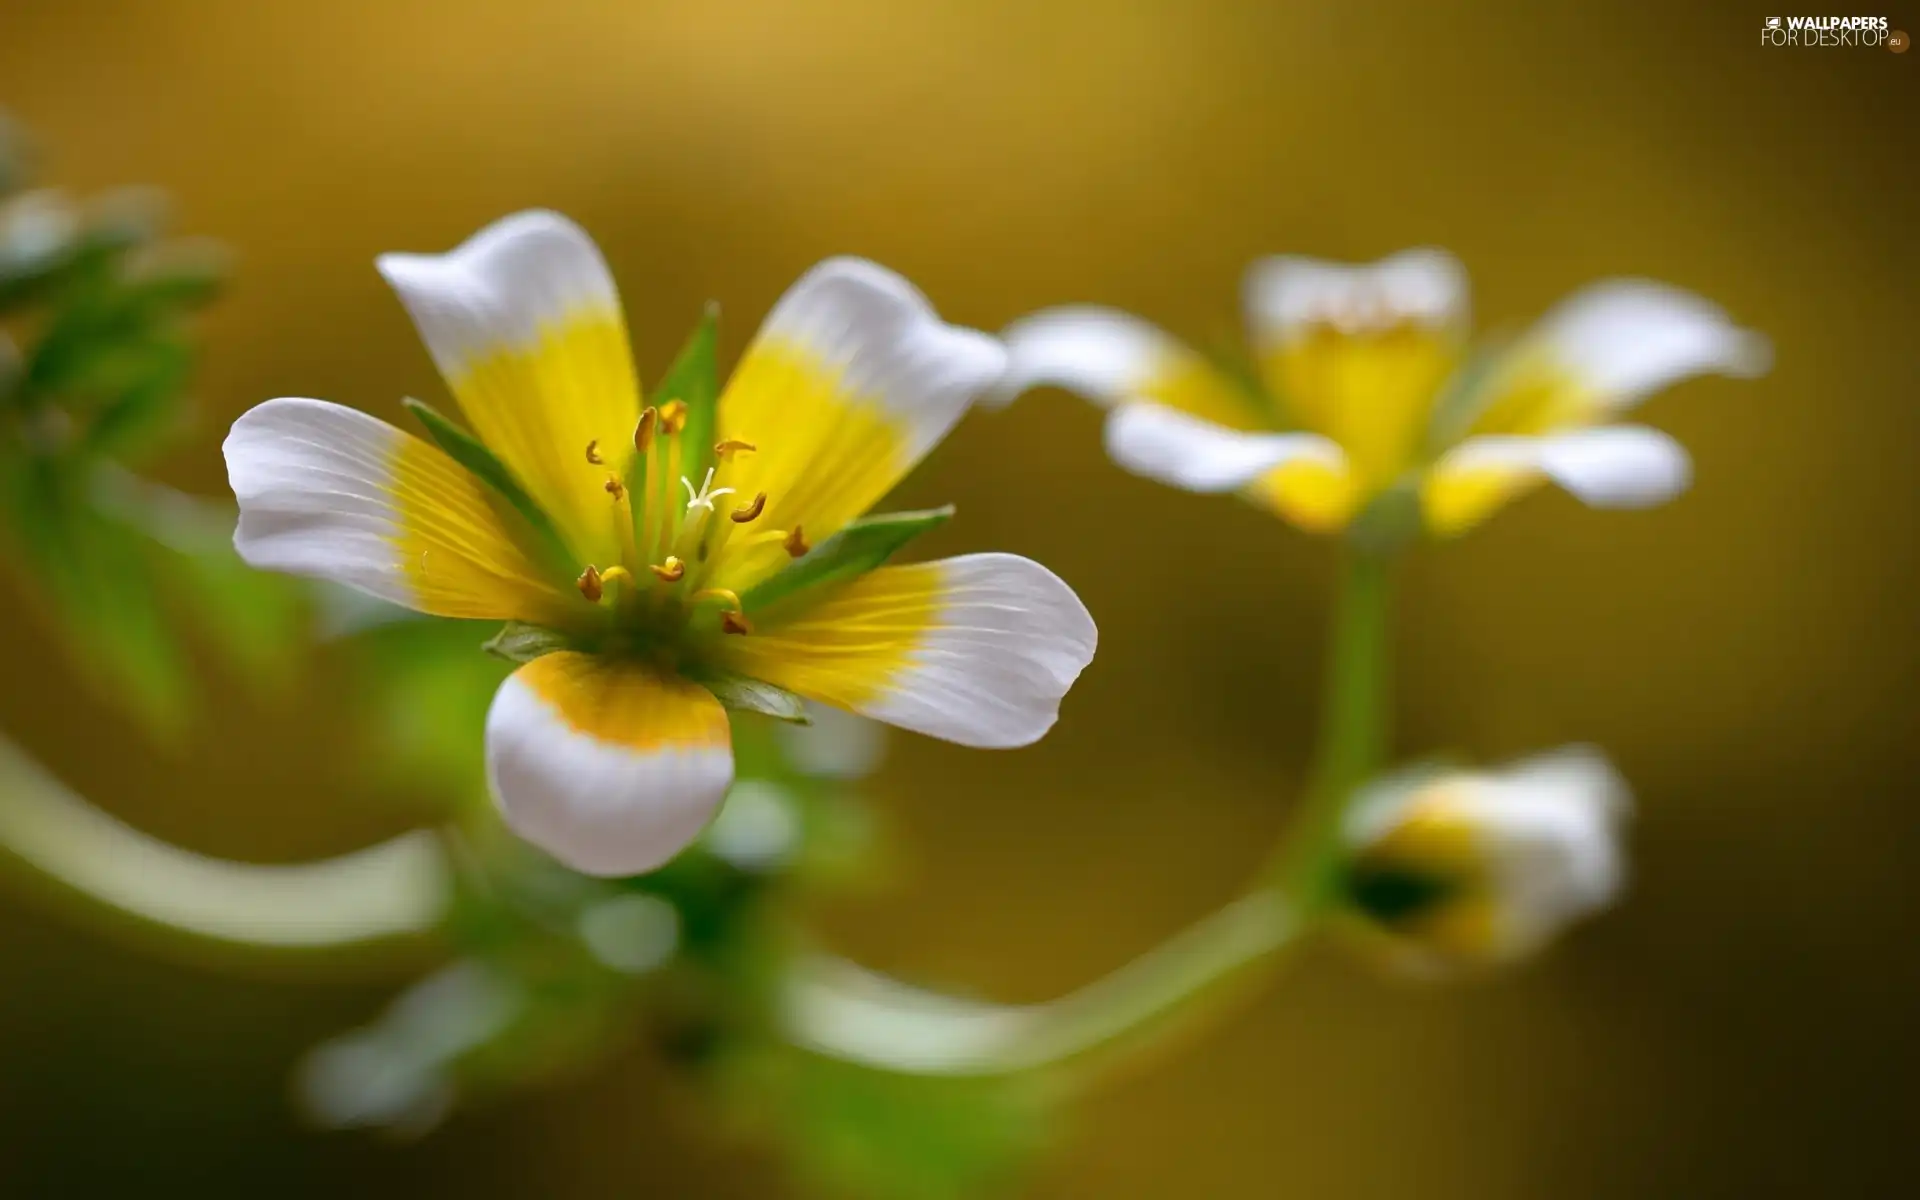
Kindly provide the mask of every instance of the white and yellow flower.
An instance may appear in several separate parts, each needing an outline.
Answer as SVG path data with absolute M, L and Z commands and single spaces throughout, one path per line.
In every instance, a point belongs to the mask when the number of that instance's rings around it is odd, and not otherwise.
M 910 284 L 870 262 L 837 258 L 812 269 L 779 301 L 718 398 L 709 370 L 673 374 L 659 406 L 643 406 L 615 285 L 592 240 L 562 216 L 535 211 L 505 218 L 446 255 L 386 254 L 377 264 L 409 310 L 473 434 L 417 405 L 432 442 L 351 409 L 314 399 L 272 399 L 238 419 L 224 447 L 241 514 L 234 544 L 252 565 L 340 582 L 425 614 L 535 625 L 512 638 L 528 658 L 496 695 L 485 730 L 490 780 L 508 825 L 575 868 L 597 874 L 637 873 L 665 861 L 700 833 L 733 779 L 727 706 L 783 708 L 793 692 L 969 747 L 1015 747 L 1040 738 L 1095 649 L 1095 626 L 1071 589 L 1041 565 L 1007 554 L 983 554 L 897 567 L 878 563 L 944 512 L 862 518 L 1002 373 L 1006 355 L 995 338 L 944 324 Z M 699 362 L 699 334 L 682 361 Z
M 1626 786 L 1599 752 L 1574 746 L 1519 762 L 1499 771 L 1427 773 L 1382 781 L 1357 796 L 1344 830 L 1348 853 L 1342 881 L 1349 908 L 1370 941 L 1385 948 L 1390 961 L 1407 968 L 1430 970 L 1503 962 L 1529 954 L 1570 923 L 1609 904 L 1624 882 L 1618 829 L 1630 806 Z
M 1698 297 L 1650 281 L 1608 280 L 1576 293 L 1513 344 L 1476 351 L 1470 343 L 1466 276 L 1457 261 L 1443 251 L 1422 248 L 1359 267 L 1289 256 L 1264 259 L 1249 269 L 1243 294 L 1255 361 L 1244 372 L 1221 365 L 1138 318 L 1103 307 L 1067 307 L 1037 312 L 1004 331 L 1011 359 L 1003 397 L 1043 383 L 1066 387 L 1112 409 L 1105 434 L 1110 454 L 1126 469 L 1197 492 L 1236 492 L 1313 532 L 1340 531 L 1390 490 L 1417 494 L 1428 529 L 1445 536 L 1469 529 L 1508 500 L 1548 480 L 1597 507 L 1637 507 L 1663 502 L 1687 486 L 1691 465 L 1675 440 L 1649 427 L 1611 423 L 1646 395 L 1696 373 L 1754 376 L 1768 363 L 1768 345 Z

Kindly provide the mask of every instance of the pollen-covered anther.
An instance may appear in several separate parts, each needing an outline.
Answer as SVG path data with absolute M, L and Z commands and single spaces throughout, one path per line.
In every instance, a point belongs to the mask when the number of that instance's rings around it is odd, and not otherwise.
M 736 635 L 748 635 L 754 631 L 750 621 L 744 614 L 730 610 L 724 610 L 720 615 L 720 627 L 724 633 Z
M 782 546 L 791 557 L 798 558 L 808 553 L 811 547 L 805 537 L 802 525 L 796 524 L 787 534 L 782 542 Z
M 676 556 L 669 555 L 663 564 L 649 564 L 649 569 L 659 580 L 669 583 L 676 582 L 683 578 L 686 572 L 686 567 L 684 562 Z
M 758 492 L 752 501 L 747 504 L 737 506 L 730 514 L 730 518 L 733 522 L 743 524 L 753 521 L 763 512 L 767 499 L 766 492 Z
M 585 457 L 587 462 L 592 465 L 603 465 L 604 461 L 598 450 L 598 439 L 588 441 L 585 451 Z
M 626 493 L 626 488 L 617 478 L 609 477 L 604 484 L 604 490 L 617 501 L 623 499 Z
M 602 599 L 604 592 L 602 574 L 590 563 L 576 580 L 576 586 L 584 598 L 593 603 L 597 603 Z
M 634 447 L 637 453 L 646 454 L 652 445 L 658 426 L 659 412 L 654 406 L 648 406 L 642 412 L 636 425 L 633 438 Z
M 687 406 L 684 401 L 676 399 L 668 402 L 659 409 L 659 424 L 661 432 L 670 435 L 677 435 L 684 429 L 687 418 Z
M 733 438 L 727 438 L 715 443 L 714 452 L 717 457 L 723 460 L 730 458 L 736 453 L 757 451 L 757 445 L 741 439 Z

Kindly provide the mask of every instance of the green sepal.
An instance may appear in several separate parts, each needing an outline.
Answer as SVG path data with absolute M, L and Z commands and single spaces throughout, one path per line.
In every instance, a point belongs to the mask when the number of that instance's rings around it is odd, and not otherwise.
M 565 635 L 539 626 L 517 621 L 508 621 L 493 637 L 483 644 L 482 649 L 489 654 L 512 663 L 525 664 L 545 655 L 573 648 L 573 643 Z
M 801 697 L 778 686 L 745 676 L 718 670 L 706 670 L 691 675 L 695 682 L 708 689 L 729 710 L 754 712 L 793 724 L 810 725 L 811 721 Z
M 548 515 L 523 488 L 508 469 L 485 445 L 426 403 L 410 397 L 403 400 L 403 405 L 420 421 L 435 444 L 463 467 L 483 482 L 524 521 L 538 540 L 552 567 L 562 575 L 570 573 L 575 565 L 564 540 Z
M 677 399 L 687 405 L 685 426 L 678 436 L 682 438 L 681 461 L 684 474 L 697 485 L 713 462 L 713 448 L 717 435 L 717 337 L 718 303 L 710 301 L 705 307 L 700 320 L 660 382 L 656 391 L 657 403 L 663 405 Z
M 878 567 L 913 538 L 948 521 L 956 511 L 951 505 L 936 509 L 873 515 L 854 521 L 832 537 L 774 575 L 751 588 L 742 599 L 742 607 L 749 611 L 764 608 L 801 592 L 854 578 Z

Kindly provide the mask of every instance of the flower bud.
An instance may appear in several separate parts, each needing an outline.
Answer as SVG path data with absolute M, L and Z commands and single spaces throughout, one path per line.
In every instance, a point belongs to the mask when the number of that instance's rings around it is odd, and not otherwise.
M 1568 924 L 1609 904 L 1621 888 L 1623 872 L 1617 828 L 1630 807 L 1626 787 L 1603 756 L 1591 748 L 1569 747 L 1487 772 L 1448 771 L 1387 779 L 1369 787 L 1356 801 L 1345 830 L 1349 853 L 1342 883 L 1355 926 L 1396 966 L 1427 972 L 1510 961 L 1537 950 Z

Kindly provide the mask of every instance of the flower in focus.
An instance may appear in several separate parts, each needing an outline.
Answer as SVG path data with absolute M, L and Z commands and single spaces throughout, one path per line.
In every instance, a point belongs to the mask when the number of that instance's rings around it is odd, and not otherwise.
M 577 870 L 608 875 L 648 871 L 687 845 L 710 819 L 734 776 L 728 706 L 797 717 L 800 695 L 967 746 L 1014 747 L 1039 739 L 1095 648 L 1095 626 L 1074 593 L 1047 569 L 1016 555 L 982 554 L 905 566 L 879 565 L 912 536 L 946 518 L 947 511 L 863 517 L 1003 372 L 1005 352 L 992 337 L 947 325 L 905 280 L 869 262 L 836 258 L 813 268 L 777 303 L 723 391 L 714 384 L 710 319 L 669 373 L 658 405 L 643 405 L 614 282 L 592 240 L 564 217 L 535 211 L 503 219 L 446 255 L 385 254 L 377 264 L 410 312 L 473 433 L 410 401 L 433 440 L 419 439 L 358 411 L 314 399 L 272 399 L 240 417 L 224 447 L 241 514 L 234 544 L 252 565 L 340 582 L 429 615 L 511 622 L 494 647 L 524 662 L 493 699 L 486 726 L 488 777 L 508 825 Z
M 1439 250 L 1421 248 L 1360 267 L 1287 256 L 1259 260 L 1247 273 L 1244 298 L 1255 362 L 1248 370 L 1217 362 L 1135 317 L 1111 309 L 1079 306 L 1046 310 L 1022 319 L 1004 333 L 1011 357 L 1003 397 L 1040 384 L 1062 385 L 1112 409 L 1105 434 L 1109 452 L 1126 469 L 1198 493 L 1235 491 L 1311 532 L 1341 531 L 1382 495 L 1404 488 L 1418 496 L 1427 528 L 1443 536 L 1462 532 L 1541 481 L 1552 481 L 1594 507 L 1635 507 L 1663 502 L 1684 488 L 1691 472 L 1685 451 L 1664 432 L 1611 422 L 1647 395 L 1675 381 L 1706 372 L 1751 376 L 1763 371 L 1770 355 L 1762 337 L 1735 327 L 1717 307 L 1685 292 L 1647 281 L 1607 280 L 1573 295 L 1512 344 L 1477 349 L 1470 343 L 1466 277 L 1457 260 Z
M 1569 923 L 1607 905 L 1619 893 L 1623 874 L 1617 831 L 1630 806 L 1624 784 L 1601 754 L 1586 748 L 1566 748 L 1485 773 L 1451 772 L 1384 781 L 1358 797 L 1345 826 L 1349 853 L 1344 880 L 1347 903 L 1371 941 L 1386 948 L 1388 960 L 1410 968 L 1431 970 L 1507 961 L 1533 952 Z

